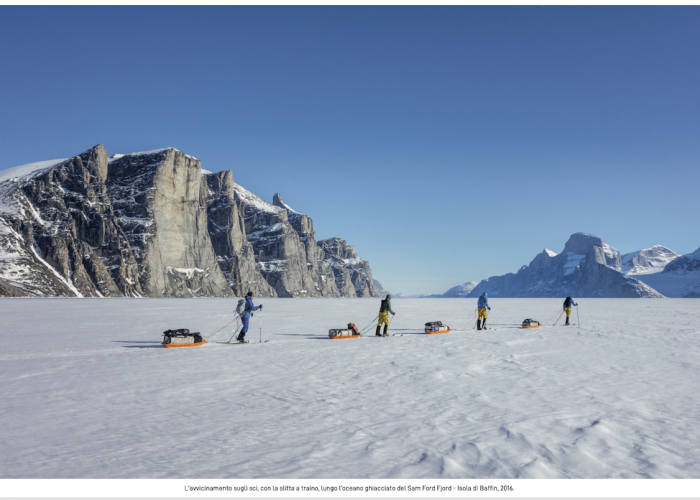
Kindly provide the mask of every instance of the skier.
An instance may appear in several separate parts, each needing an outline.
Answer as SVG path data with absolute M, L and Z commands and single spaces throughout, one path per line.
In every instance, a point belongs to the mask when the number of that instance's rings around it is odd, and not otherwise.
M 563 308 L 566 313 L 566 321 L 565 326 L 566 326 L 570 325 L 569 320 L 569 319 L 571 312 L 571 305 L 576 306 L 579 304 L 576 304 L 571 296 L 567 296 L 563 304 Z
M 249 320 L 252 315 L 252 311 L 262 310 L 263 305 L 257 306 L 259 307 L 254 306 L 252 299 L 254 295 L 252 291 L 249 291 L 245 298 L 245 308 L 244 313 L 241 317 L 243 326 L 237 338 L 237 341 L 242 343 L 247 332 L 249 327 Z
M 485 329 L 486 320 L 488 315 L 486 310 L 490 311 L 488 300 L 487 292 L 485 292 L 478 298 L 478 307 L 477 330 Z M 481 321 L 483 317 L 483 324 Z
M 379 337 L 383 335 L 380 334 L 381 326 L 384 323 L 384 330 L 383 337 L 389 337 L 388 330 L 389 320 L 388 315 L 389 311 L 392 315 L 395 315 L 391 307 L 391 295 L 387 294 L 386 298 L 381 301 L 380 311 L 378 317 L 378 323 L 375 336 Z

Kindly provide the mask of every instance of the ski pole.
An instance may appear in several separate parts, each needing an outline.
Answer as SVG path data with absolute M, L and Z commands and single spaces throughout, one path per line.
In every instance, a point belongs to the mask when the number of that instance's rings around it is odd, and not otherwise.
M 577 321 L 578 325 L 576 325 L 580 327 L 580 318 L 579 313 L 578 306 L 576 307 L 577 313 Z
M 237 316 L 236 319 L 237 324 L 235 330 L 234 328 L 234 333 L 230 339 L 229 339 L 228 343 L 231 343 L 231 341 L 238 331 L 238 320 L 240 317 L 241 316 Z
M 562 308 L 561 314 L 560 312 L 559 316 L 552 326 L 555 326 L 556 324 L 564 313 L 565 312 Z
M 260 342 L 262 342 L 262 310 L 260 310 Z

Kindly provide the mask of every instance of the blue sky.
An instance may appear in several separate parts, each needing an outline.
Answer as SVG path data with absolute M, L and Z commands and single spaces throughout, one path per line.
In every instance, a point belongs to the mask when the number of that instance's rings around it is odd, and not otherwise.
M 171 146 L 202 159 L 202 167 L 213 171 L 232 169 L 235 181 L 270 202 L 277 191 L 289 205 L 313 218 L 318 239 L 338 236 L 355 245 L 359 255 L 369 260 L 376 279 L 394 293 L 442 293 L 454 285 L 516 271 L 545 247 L 560 252 L 571 233 L 582 231 L 597 235 L 624 253 L 661 244 L 683 254 L 700 248 L 697 193 L 700 179 L 700 7 L 13 7 L 0 8 L 0 110 L 0 169 L 46 159 L 73 156 L 101 142 L 112 155 Z

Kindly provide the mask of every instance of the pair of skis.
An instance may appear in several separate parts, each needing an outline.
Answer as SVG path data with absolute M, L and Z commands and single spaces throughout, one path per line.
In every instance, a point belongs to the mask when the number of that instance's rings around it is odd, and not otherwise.
M 259 341 L 252 341 L 234 342 L 230 342 L 225 345 L 237 345 L 250 344 L 265 343 L 269 342 L 269 339 L 261 342 Z

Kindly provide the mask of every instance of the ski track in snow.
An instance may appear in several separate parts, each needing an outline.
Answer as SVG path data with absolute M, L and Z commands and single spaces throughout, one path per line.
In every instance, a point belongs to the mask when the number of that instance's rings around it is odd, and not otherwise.
M 700 304 L 697 299 L 579 299 L 582 326 L 517 329 L 523 318 L 547 319 L 561 307 L 561 299 L 492 299 L 487 332 L 472 331 L 473 321 L 449 335 L 424 335 L 423 322 L 438 320 L 454 326 L 472 314 L 477 299 L 395 299 L 394 337 L 328 340 L 327 330 L 355 322 L 361 329 L 377 314 L 379 299 L 264 299 L 263 336 L 270 343 L 235 346 L 223 345 L 234 332 L 230 326 L 200 348 L 164 349 L 159 344 L 164 329 L 185 327 L 208 336 L 230 321 L 237 299 L 1 299 L 2 329 L 0 420 L 0 478 L 674 478 L 700 478 L 700 394 L 700 330 L 696 325 Z M 258 340 L 260 314 L 252 318 L 248 340 Z

